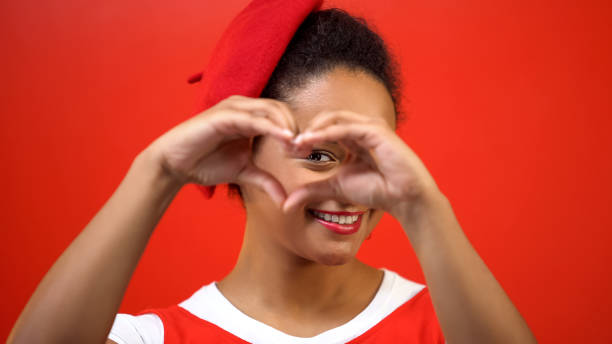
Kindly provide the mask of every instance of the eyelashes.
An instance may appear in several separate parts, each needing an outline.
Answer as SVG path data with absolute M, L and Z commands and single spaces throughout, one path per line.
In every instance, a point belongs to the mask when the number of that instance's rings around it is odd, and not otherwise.
M 337 161 L 336 157 L 331 153 L 326 151 L 319 150 L 315 150 L 310 153 L 305 159 L 310 162 L 317 164 L 323 164 Z

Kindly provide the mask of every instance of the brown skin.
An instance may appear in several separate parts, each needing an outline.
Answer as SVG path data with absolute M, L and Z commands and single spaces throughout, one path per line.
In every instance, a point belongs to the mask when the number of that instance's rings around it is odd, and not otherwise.
M 382 217 L 384 211 L 372 209 L 366 206 L 340 202 L 332 198 L 309 203 L 307 208 L 334 211 L 367 211 L 363 218 L 360 230 L 352 235 L 336 234 L 315 221 L 303 207 L 287 213 L 282 212 L 267 194 L 255 188 L 247 186 L 242 188 L 247 216 L 246 232 L 241 252 L 234 270 L 218 284 L 220 290 L 230 301 L 246 314 L 291 335 L 309 337 L 345 323 L 364 309 L 374 296 L 382 280 L 383 272 L 360 262 L 354 257 L 362 243 Z M 354 74 L 341 68 L 329 74 L 312 80 L 292 96 L 291 104 L 298 133 L 305 130 L 322 110 L 346 110 L 367 114 L 377 119 L 381 117 L 391 127 L 395 126 L 394 104 L 384 86 L 368 75 L 362 73 Z M 310 183 L 327 179 L 334 175 L 350 153 L 341 145 L 328 142 L 314 145 L 311 149 L 296 153 L 269 137 L 262 137 L 257 143 L 254 158 L 255 165 L 273 175 L 288 193 Z M 333 160 L 323 162 L 306 159 L 312 150 L 330 155 Z
M 398 219 L 413 247 L 422 266 L 440 324 L 449 343 L 531 343 L 535 341 L 528 327 L 462 232 L 450 205 L 418 157 L 394 132 L 393 104 L 384 86 L 367 74 L 340 68 L 311 81 L 292 96 L 288 104 L 272 100 L 233 96 L 172 129 L 154 142 L 136 158 L 124 180 L 106 204 L 51 268 L 26 306 L 9 337 L 8 343 L 57 342 L 104 342 L 133 271 L 155 226 L 178 190 L 189 182 L 211 185 L 230 182 L 239 184 L 244 192 L 247 221 L 243 247 L 234 270 L 217 285 L 231 302 L 248 315 L 292 335 L 309 337 L 345 323 L 361 311 L 371 300 L 381 282 L 382 272 L 357 261 L 354 254 L 385 211 Z M 307 213 L 308 208 L 327 210 L 368 210 L 359 231 L 350 235 L 334 234 L 314 221 Z M 323 163 L 305 159 L 313 149 L 327 151 L 338 159 Z M 251 143 L 254 136 L 263 136 L 251 156 Z

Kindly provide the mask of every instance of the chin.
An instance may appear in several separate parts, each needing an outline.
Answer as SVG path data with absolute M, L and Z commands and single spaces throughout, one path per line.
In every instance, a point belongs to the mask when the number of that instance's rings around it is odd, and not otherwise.
M 348 257 L 332 256 L 327 256 L 317 261 L 321 264 L 329 266 L 338 266 L 343 265 L 347 263 L 352 260 L 353 256 Z
M 345 243 L 336 243 L 329 245 L 321 245 L 318 251 L 314 255 L 312 260 L 324 265 L 328 265 L 332 266 L 337 265 L 342 265 L 347 263 L 354 259 L 356 252 L 353 246 L 348 243 L 344 242 Z

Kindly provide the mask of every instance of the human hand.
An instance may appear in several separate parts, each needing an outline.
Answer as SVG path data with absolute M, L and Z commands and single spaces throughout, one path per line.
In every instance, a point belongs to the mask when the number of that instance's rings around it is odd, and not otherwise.
M 292 141 L 296 149 L 306 152 L 315 144 L 327 141 L 337 142 L 346 147 L 349 153 L 334 175 L 327 179 L 305 185 L 293 191 L 287 198 L 283 206 L 284 211 L 288 212 L 306 203 L 332 199 L 384 210 L 400 220 L 412 215 L 428 194 L 439 192 L 433 179 L 419 158 L 403 141 L 383 119 L 345 111 L 334 111 L 320 113 L 299 136 Z
M 234 95 L 223 100 L 206 110 L 174 127 L 152 143 L 147 149 L 153 152 L 158 162 L 167 174 L 182 184 L 191 182 L 206 186 L 210 186 L 224 183 L 251 184 L 267 192 L 277 204 L 281 204 L 286 197 L 286 193 L 281 185 L 273 176 L 253 165 L 251 157 L 251 138 L 260 135 L 268 135 L 288 146 L 294 134 L 296 124 L 287 105 L 277 100 L 262 98 L 256 98 Z

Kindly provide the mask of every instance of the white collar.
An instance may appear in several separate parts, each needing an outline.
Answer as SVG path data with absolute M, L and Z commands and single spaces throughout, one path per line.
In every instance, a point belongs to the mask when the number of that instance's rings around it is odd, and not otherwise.
M 424 285 L 408 280 L 388 269 L 382 268 L 384 275 L 381 285 L 374 297 L 365 309 L 356 316 L 344 324 L 308 338 L 292 336 L 248 316 L 235 307 L 219 290 L 214 282 L 204 286 L 179 305 L 197 317 L 212 323 L 221 328 L 246 341 L 253 343 L 289 343 L 302 344 L 325 343 L 345 343 L 361 335 L 378 323 L 388 315 L 423 289 Z

